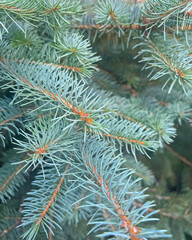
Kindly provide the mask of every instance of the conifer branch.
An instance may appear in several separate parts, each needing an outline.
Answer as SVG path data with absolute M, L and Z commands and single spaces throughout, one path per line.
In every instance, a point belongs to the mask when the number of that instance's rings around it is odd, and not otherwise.
M 92 120 L 93 121 L 89 114 L 76 107 L 73 107 L 73 106 L 69 101 L 64 99 L 64 98 L 59 96 L 58 94 L 54 94 L 50 91 L 46 89 L 44 89 L 38 85 L 35 85 L 33 82 L 32 84 L 26 79 L 18 75 L 15 71 L 15 74 L 12 69 L 8 68 L 11 73 L 15 75 L 16 75 L 17 80 L 19 81 L 21 85 L 27 85 L 31 90 L 35 90 L 35 92 L 39 93 L 57 102 L 58 102 L 63 105 L 68 109 L 74 114 L 80 117 L 78 118 L 83 121 L 87 124 L 89 125 L 92 124 Z M 4 62 L 3 65 L 5 65 Z
M 137 197 L 140 198 L 135 192 L 132 192 L 132 185 L 137 183 L 139 179 L 133 180 L 132 184 L 129 177 L 132 173 L 125 170 L 121 169 L 121 161 L 117 156 L 113 160 L 115 150 L 111 148 L 106 151 L 105 144 L 107 144 L 102 142 L 98 145 L 99 149 L 95 149 L 95 139 L 90 139 L 88 144 L 83 147 L 82 151 L 82 155 L 83 161 L 86 166 L 88 172 L 92 177 L 85 178 L 87 179 L 90 186 L 89 190 L 100 197 L 101 203 L 86 202 L 88 203 L 84 206 L 86 207 L 90 206 L 99 209 L 89 222 L 95 225 L 93 228 L 94 230 L 98 229 L 104 231 L 107 227 L 108 231 L 112 227 L 109 225 L 114 225 L 115 232 L 108 232 L 107 234 L 103 233 L 99 235 L 99 237 L 112 236 L 122 239 L 129 237 L 131 239 L 137 240 L 141 239 L 145 239 L 145 230 L 140 229 L 138 226 L 139 222 L 145 221 L 144 218 L 151 215 L 150 213 L 144 217 L 143 213 L 147 211 L 148 205 L 149 203 L 144 204 L 141 209 L 135 210 L 138 214 L 137 215 L 137 221 L 134 217 L 132 220 L 132 211 L 134 211 L 131 207 L 133 202 L 137 201 Z M 106 221 L 101 220 L 99 211 L 103 214 L 102 209 L 106 210 L 107 216 Z M 121 186 L 124 186 L 124 190 L 119 194 L 115 191 Z M 116 175 L 115 172 L 119 173 L 117 178 L 112 177 Z M 155 232 L 151 237 L 156 235 Z M 139 214 L 140 210 L 143 214 Z
M 191 29 L 191 22 L 190 15 L 188 12 L 188 8 L 190 11 L 191 7 L 191 2 L 187 0 L 182 1 L 178 0 L 175 0 L 170 3 L 160 0 L 154 3 L 152 0 L 150 0 L 146 2 L 145 1 L 143 14 L 144 16 L 145 22 L 152 27 L 156 25 L 159 26 L 164 25 L 169 27 L 169 25 L 175 25 L 177 29 L 177 32 L 180 28 L 180 30 L 184 30 Z M 161 5 L 163 2 L 164 6 L 162 10 Z
M 103 210 L 102 208 L 102 212 L 105 219 L 110 222 L 110 217 L 104 208 Z M 115 232 L 116 230 L 114 226 L 113 225 L 109 223 L 110 229 L 111 227 L 112 232 Z M 99 195 L 97 195 L 96 198 L 98 203 L 101 204 L 101 201 Z M 117 240 L 119 240 L 118 238 Z
M 144 181 L 145 185 L 149 186 L 153 183 L 155 182 L 155 178 L 152 172 L 147 168 L 146 167 L 143 163 L 139 162 L 140 163 L 135 163 L 135 160 L 130 158 L 130 157 L 125 155 L 124 157 L 126 158 L 126 163 L 125 161 L 124 166 L 130 170 L 133 170 L 134 172 L 133 174 L 138 177 L 142 179 Z
M 160 209 L 158 213 L 159 214 L 166 217 L 169 217 L 174 219 L 178 219 L 178 217 L 174 216 L 171 214 L 166 212 L 161 209 Z M 138 203 L 134 203 L 135 206 L 140 207 L 142 206 L 142 203 L 136 202 Z M 150 208 L 148 208 L 148 212 L 154 212 L 155 210 L 156 209 Z
M 0 138 L 4 145 L 9 143 L 6 138 L 14 136 L 14 152 L 11 143 L 0 155 L 0 199 L 3 203 L 0 208 L 6 207 L 6 203 L 26 180 L 25 173 L 30 172 L 29 179 L 30 184 L 20 190 L 17 199 L 13 198 L 10 203 L 22 211 L 22 219 L 15 210 L 0 211 L 0 238 L 37 240 L 45 237 L 50 240 L 68 238 L 72 239 L 79 238 L 87 239 L 83 230 L 92 236 L 88 238 L 144 240 L 170 237 L 165 230 L 157 230 L 155 226 L 156 216 L 160 216 L 167 221 L 167 229 L 172 230 L 172 224 L 179 227 L 181 234 L 177 236 L 184 236 L 184 231 L 178 224 L 190 224 L 191 210 L 189 206 L 192 192 L 180 195 L 173 195 L 175 203 L 166 209 L 173 199 L 169 193 L 162 197 L 157 190 L 166 191 L 170 187 L 158 178 L 143 162 L 135 162 L 137 155 L 142 161 L 144 153 L 149 158 L 148 151 L 154 151 L 163 146 L 192 169 L 191 162 L 166 145 L 172 142 L 176 134 L 175 119 L 181 124 L 185 121 L 191 123 L 192 103 L 191 99 L 192 93 L 192 70 L 191 30 L 192 2 L 185 0 L 181 1 L 149 0 L 143 4 L 136 4 L 137 1 L 117 0 L 84 1 L 78 0 L 47 1 L 43 0 L 3 0 L 0 5 L 0 77 L 2 99 L 0 99 Z M 146 63 L 143 68 L 150 70 L 148 76 L 136 74 L 140 67 L 132 69 L 134 51 L 127 47 L 136 42 L 139 49 L 140 62 Z M 166 91 L 161 92 L 157 82 L 146 87 L 147 80 L 161 80 L 171 93 L 173 86 L 177 89 L 168 96 Z M 182 182 L 188 177 L 186 185 L 180 187 L 179 192 L 187 191 L 191 186 L 189 180 L 191 176 L 182 177 Z M 156 191 L 148 196 L 142 186 L 150 186 L 155 183 Z M 153 198 L 160 204 L 160 212 L 155 210 L 153 201 L 146 201 Z M 12 157 L 16 152 L 25 154 L 25 158 L 18 157 L 13 163 Z M 97 67 L 102 65 L 104 69 L 110 69 L 110 74 Z M 72 228 L 79 225 L 75 235 Z M 179 92 L 182 87 L 185 93 L 185 97 Z M 102 60 L 93 50 L 102 54 Z M 94 64 L 101 59 L 98 66 Z M 13 99 L 5 99 L 9 95 Z M 184 168 L 185 173 L 191 172 Z M 84 224 L 90 225 L 87 229 Z M 18 223 L 22 229 L 17 228 Z
M 0 8 L 4 10 L 8 10 L 15 13 L 16 14 L 22 14 L 20 13 L 24 14 L 28 13 L 32 13 L 35 11 L 33 9 L 25 10 L 26 9 L 21 9 L 11 6 L 0 5 Z
M 42 100 L 50 103 L 50 100 L 54 102 L 54 103 L 58 103 L 57 108 L 64 110 L 65 114 L 61 118 L 62 120 L 65 116 L 69 116 L 73 122 L 74 120 L 73 116 L 76 115 L 76 122 L 81 121 L 85 123 L 87 128 L 86 130 L 100 135 L 104 134 L 103 136 L 121 142 L 121 141 L 125 143 L 128 152 L 129 152 L 127 144 L 131 144 L 131 150 L 135 157 L 136 149 L 140 151 L 145 154 L 147 154 L 145 150 L 156 150 L 159 144 L 152 139 L 155 134 L 154 130 L 147 130 L 143 127 L 137 124 L 133 123 L 132 124 L 124 120 L 118 121 L 114 118 L 110 119 L 107 119 L 107 114 L 109 117 L 112 111 L 106 112 L 103 104 L 107 105 L 110 99 L 106 100 L 104 104 L 101 97 L 95 94 L 91 89 L 92 94 L 88 93 L 84 94 L 86 85 L 82 82 L 78 83 L 77 81 L 75 86 L 75 81 L 71 82 L 71 80 L 65 72 L 59 71 L 55 69 L 49 69 L 50 73 L 54 76 L 58 76 L 59 79 L 62 79 L 61 76 L 65 78 L 65 90 L 59 81 L 58 86 L 51 86 L 47 85 L 47 78 L 46 81 L 46 86 L 36 75 L 35 80 L 33 79 L 29 80 L 32 76 L 27 75 L 28 79 L 24 76 L 22 76 L 21 68 L 19 68 L 20 65 L 30 70 L 30 63 L 25 61 L 25 65 L 23 62 L 17 63 L 10 62 L 8 66 L 4 63 L 3 65 L 13 76 L 12 80 L 24 88 L 20 94 L 20 96 L 23 94 L 26 96 L 24 89 L 28 90 L 29 94 L 29 98 L 35 95 L 36 100 L 37 99 L 41 98 Z M 82 102 L 78 103 L 78 99 L 82 100 L 79 96 L 84 97 L 84 105 L 87 111 L 82 110 L 78 105 L 82 106 Z M 50 80 L 50 75 L 48 74 L 48 70 L 42 66 L 42 73 L 44 76 L 44 78 L 47 74 Z M 79 86 L 78 98 L 75 99 L 71 96 L 76 93 L 76 87 Z M 34 64 L 34 68 L 39 68 L 39 64 Z M 139 129 L 136 135 L 135 133 L 135 129 Z M 126 137 L 126 136 L 130 136 L 130 139 Z M 71 101 L 67 99 L 70 97 Z M 54 72 L 55 75 L 52 74 Z
M 84 25 L 81 24 L 79 25 L 72 26 L 73 28 L 78 29 L 82 29 L 93 30 L 91 29 L 101 30 L 99 31 L 103 30 L 103 28 L 106 30 L 120 27 L 121 29 L 126 30 L 144 30 L 145 28 L 145 26 L 135 24 L 121 25 L 120 26 L 116 25 L 117 26 L 113 25 L 106 25 L 104 26 L 100 24 Z
M 2 238 L 7 234 L 13 229 L 21 223 L 17 222 L 13 224 L 6 229 L 3 230 L 0 234 L 0 238 Z
M 139 125 L 144 126 L 142 123 L 137 121 L 137 120 L 125 115 L 120 112 L 117 112 L 117 115 L 132 122 L 138 123 Z
M 145 143 L 145 142 L 132 139 L 128 139 L 123 137 L 115 136 L 116 135 L 107 134 L 103 133 L 102 135 L 109 138 L 115 139 L 122 140 L 126 142 L 139 144 L 140 145 L 144 145 Z
M 160 37 L 162 39 L 157 42 L 156 43 L 155 38 L 159 35 L 155 36 L 150 39 L 148 38 L 143 38 L 143 42 L 134 47 L 142 46 L 143 48 L 138 54 L 138 56 L 144 55 L 142 60 L 138 62 L 145 62 L 144 69 L 152 69 L 149 75 L 151 80 L 157 80 L 162 78 L 166 76 L 167 80 L 163 86 L 163 88 L 170 82 L 169 90 L 169 94 L 175 84 L 180 84 L 186 94 L 187 94 L 186 86 L 192 87 L 191 80 L 191 70 L 192 56 L 190 56 L 188 51 L 183 45 L 179 44 L 173 39 L 168 39 L 166 42 Z M 179 55 L 180 51 L 183 51 L 183 56 Z M 167 47 L 169 52 L 167 55 Z M 175 54 L 172 54 L 174 50 Z
M 150 24 L 142 23 L 141 24 L 137 24 L 119 25 L 107 25 L 103 26 L 102 24 L 88 24 L 72 25 L 71 28 L 83 30 L 97 30 L 95 31 L 112 30 L 112 29 L 116 30 L 120 28 L 123 30 L 124 30 L 124 35 L 126 34 L 125 30 L 135 30 L 143 32 L 147 31 L 150 26 Z M 192 27 L 191 23 L 190 25 L 184 26 L 185 27 L 181 27 L 178 29 L 182 32 L 186 31 L 190 31 Z M 157 28 L 153 26 L 150 30 L 154 32 L 158 30 Z M 175 31 L 176 29 L 176 27 L 170 27 L 169 30 Z M 146 20 L 145 18 L 144 23 Z M 166 31 L 168 31 L 167 29 Z
M 42 118 L 37 122 L 35 122 L 26 127 L 28 134 L 22 130 L 20 134 L 24 137 L 25 141 L 15 139 L 15 144 L 19 147 L 16 149 L 22 152 L 27 152 L 27 159 L 20 161 L 24 164 L 25 172 L 31 167 L 34 169 L 40 165 L 43 170 L 44 168 L 44 164 L 49 161 L 49 165 L 53 165 L 59 173 L 58 163 L 65 163 L 66 159 L 70 159 L 71 154 L 75 153 L 75 149 L 73 145 L 78 139 L 78 133 L 67 131 L 69 126 L 62 122 L 57 123 L 53 128 L 50 118 Z M 63 130 L 63 132 L 60 131 L 61 127 Z
M 182 71 L 178 69 L 172 64 L 174 63 L 169 62 L 167 58 L 166 60 L 166 58 L 157 48 L 153 43 L 153 42 L 149 40 L 150 41 L 148 41 L 155 53 L 157 53 L 157 54 L 160 58 L 170 69 L 172 71 L 181 78 L 185 76 L 185 74 L 181 72 Z
M 96 184 L 100 186 L 101 188 L 103 184 L 105 187 L 105 193 L 109 200 L 113 203 L 115 211 L 116 211 L 119 218 L 121 222 L 121 223 L 120 227 L 125 229 L 125 231 L 128 231 L 131 240 L 138 240 L 141 239 L 136 237 L 136 236 L 140 231 L 140 229 L 132 224 L 130 220 L 126 217 L 125 213 L 121 208 L 118 201 L 114 196 L 113 193 L 110 192 L 109 189 L 108 185 L 105 179 L 102 179 L 100 174 L 97 172 L 95 167 L 89 165 L 89 163 L 87 163 L 90 170 L 94 172 L 93 173 L 94 176 L 96 172 Z M 111 223 L 110 226 L 111 228 Z M 114 231 L 114 228 L 113 229 Z
M 17 165 L 19 166 L 15 169 L 14 170 L 11 174 L 0 187 L 0 193 L 1 193 L 15 176 L 23 166 L 23 164 L 19 164 L 21 165 Z
M 18 113 L 20 114 L 17 114 L 8 119 L 4 120 L 5 121 L 0 122 L 0 125 L 3 125 L 12 121 L 16 119 L 17 119 L 23 115 L 23 113 Z
M 47 212 L 55 199 L 57 195 L 62 184 L 67 171 L 69 167 L 69 164 L 67 164 L 67 166 L 65 168 L 63 175 L 60 179 L 55 189 L 51 195 L 51 197 L 49 201 L 44 209 L 38 218 L 35 222 L 35 224 L 36 224 L 40 225 L 43 219 L 47 213 Z M 52 216 L 51 218 L 53 218 Z
M 8 136 L 10 140 L 12 140 L 12 136 L 18 133 L 18 128 L 24 126 L 22 120 L 21 122 L 21 117 L 24 116 L 24 112 L 16 105 L 10 105 L 11 99 L 0 99 L 0 138 L 2 141 L 4 146 L 5 146 L 7 135 L 6 133 L 8 133 Z
M 59 64 L 50 63 L 44 62 L 31 61 L 30 64 L 36 64 L 38 63 L 44 65 L 50 65 L 48 66 L 58 68 L 72 70 L 74 72 L 81 72 L 81 69 L 77 67 L 67 66 Z M 3 62 L 6 61 L 5 59 L 1 58 L 0 60 L 2 64 L 6 64 Z M 17 61 L 19 64 L 22 60 L 24 62 L 24 60 L 23 60 L 18 59 Z M 8 59 L 10 60 L 8 61 L 16 61 L 14 60 Z
M 23 167 L 23 163 L 19 164 L 18 166 L 14 165 L 10 166 L 10 163 L 5 163 L 1 169 L 0 170 L 0 198 L 2 202 L 6 202 L 9 199 L 14 195 L 16 190 L 25 182 L 25 176 L 21 170 Z
M 61 175 L 59 177 L 55 168 L 50 168 L 47 164 L 47 168 L 45 168 L 45 173 L 41 172 L 39 174 L 36 179 L 33 183 L 33 186 L 38 186 L 38 188 L 34 189 L 30 192 L 30 197 L 26 199 L 23 204 L 23 210 L 22 212 L 24 215 L 22 223 L 20 226 L 27 227 L 27 231 L 23 234 L 23 238 L 34 239 L 42 226 L 48 237 L 48 232 L 55 228 L 55 226 L 59 226 L 57 222 L 63 220 L 63 213 L 69 213 L 69 207 L 64 197 L 65 193 L 66 184 L 64 180 L 68 174 L 70 163 L 68 160 L 68 163 L 61 167 L 63 170 Z M 33 206 L 30 205 L 30 199 L 33 199 Z M 42 187 L 45 188 L 42 193 Z M 62 202 L 62 208 L 59 207 Z M 44 173 L 46 177 L 44 179 Z
M 20 237 L 19 233 L 20 233 L 16 227 L 21 223 L 21 219 L 20 215 L 17 214 L 20 213 L 20 209 L 19 212 L 14 209 L 11 208 L 4 205 L 3 208 L 1 204 L 0 219 L 0 238 L 3 239 L 11 239 L 15 238 Z
M 88 190 L 86 189 L 88 188 L 85 188 L 81 195 L 79 200 L 77 204 L 75 205 L 74 209 L 77 211 L 80 206 L 82 202 L 82 200 L 85 196 Z

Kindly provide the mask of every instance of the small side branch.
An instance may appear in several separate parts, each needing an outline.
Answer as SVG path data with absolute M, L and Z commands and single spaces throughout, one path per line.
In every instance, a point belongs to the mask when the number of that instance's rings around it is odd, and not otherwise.
M 17 222 L 13 224 L 6 229 L 3 230 L 0 234 L 0 238 L 2 238 L 7 234 L 20 223 Z
M 0 191 L 1 193 L 12 180 L 20 169 L 23 167 L 23 163 L 21 164 L 19 164 L 19 165 L 11 174 L 0 187 Z
M 165 145 L 165 149 L 166 149 L 179 159 L 187 165 L 192 169 L 192 163 L 184 157 L 175 151 L 169 146 L 166 144 Z
M 109 29 L 109 30 L 114 28 L 118 28 L 120 27 L 121 29 L 128 30 L 143 30 L 147 27 L 143 26 L 142 26 L 138 24 L 131 24 L 127 25 L 119 25 L 121 26 L 105 25 L 104 27 L 105 29 Z M 103 29 L 103 25 L 99 24 L 88 25 L 82 24 L 83 25 L 78 25 L 72 26 L 73 28 L 78 29 L 82 29 L 93 30 L 91 29 L 101 30 Z

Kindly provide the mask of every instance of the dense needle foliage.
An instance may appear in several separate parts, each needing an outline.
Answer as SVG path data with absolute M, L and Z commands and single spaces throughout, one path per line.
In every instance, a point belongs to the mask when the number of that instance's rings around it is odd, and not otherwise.
M 138 240 L 161 239 L 188 240 L 192 239 L 192 184 L 191 178 L 192 164 L 190 160 L 192 105 L 192 18 L 192 2 L 175 0 L 148 0 L 144 1 L 118 0 L 1 0 L 0 5 L 0 239 L 5 240 L 19 239 L 36 240 L 49 240 L 122 239 Z

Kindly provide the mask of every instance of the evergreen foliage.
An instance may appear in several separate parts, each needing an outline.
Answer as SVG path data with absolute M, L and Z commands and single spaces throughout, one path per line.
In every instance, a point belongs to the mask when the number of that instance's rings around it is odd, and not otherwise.
M 0 6 L 0 152 L 0 240 L 23 239 L 31 240 L 46 239 L 50 240 L 121 239 L 139 240 L 160 239 L 188 240 L 192 238 L 191 179 L 192 162 L 187 159 L 190 155 L 191 121 L 192 117 L 191 48 L 192 5 L 190 1 L 149 0 L 145 1 L 113 0 L 90 1 L 84 0 L 1 0 Z M 168 145 L 173 143 L 173 148 Z

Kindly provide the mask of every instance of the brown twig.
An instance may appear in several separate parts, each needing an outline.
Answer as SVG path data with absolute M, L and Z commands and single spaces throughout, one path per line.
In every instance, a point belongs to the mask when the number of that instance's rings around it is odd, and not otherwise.
M 15 223 L 3 230 L 0 234 L 0 239 L 7 234 L 14 228 L 20 224 L 22 219 L 21 217 L 15 217 Z M 12 218 L 13 220 L 13 217 L 5 217 L 5 219 L 11 219 Z M 20 213 L 22 210 L 22 206 L 19 210 Z
M 51 195 L 51 197 L 49 201 L 45 207 L 44 208 L 42 212 L 38 218 L 35 222 L 36 224 L 40 225 L 43 219 L 47 213 L 49 209 L 53 203 L 57 195 L 64 180 L 64 178 L 68 169 L 69 165 L 68 163 L 67 165 L 64 172 L 57 185 L 55 189 Z
M 4 238 L 2 237 L 4 236 L 8 233 L 15 227 L 18 225 L 18 222 L 17 222 L 13 224 L 6 229 L 3 230 L 0 234 L 0 238 Z
M 20 113 L 18 114 L 17 114 L 12 117 L 1 122 L 0 121 L 0 125 L 3 125 L 18 118 L 22 116 L 23 114 L 24 113 Z
M 23 163 L 19 164 L 19 165 L 12 173 L 5 181 L 0 187 L 0 191 L 1 193 L 10 182 L 21 168 L 23 167 Z
M 110 223 L 110 217 L 106 211 L 106 210 L 102 208 L 101 210 L 102 210 L 103 215 L 105 219 L 109 221 L 109 227 L 111 228 L 112 232 L 115 232 L 116 231 L 114 226 Z M 100 198 L 97 194 L 96 196 L 97 202 L 100 203 L 101 203 Z
M 153 42 L 149 40 L 150 41 L 148 41 L 150 45 L 153 49 L 159 56 L 161 59 L 171 70 L 172 71 L 181 78 L 185 77 L 185 74 L 183 73 L 178 69 L 174 66 L 173 65 L 172 63 L 168 61 L 168 60 L 159 50 L 154 44 Z
M 137 226 L 133 225 L 132 226 L 131 220 L 127 217 L 125 213 L 121 207 L 118 201 L 110 191 L 106 180 L 104 178 L 103 180 L 101 176 L 96 170 L 96 168 L 91 165 L 87 162 L 87 165 L 94 175 L 94 173 L 97 173 L 95 177 L 96 177 L 96 183 L 99 187 L 100 186 L 104 185 L 106 195 L 108 198 L 108 199 L 112 201 L 114 205 L 114 210 L 116 211 L 119 218 L 121 222 L 120 228 L 122 228 L 126 230 L 126 232 L 128 232 L 130 236 L 130 240 L 139 240 L 139 238 L 137 236 L 140 231 L 140 230 Z M 85 157 L 86 160 L 86 154 L 84 157 Z
M 148 19 L 149 23 L 147 24 L 137 24 L 119 25 L 108 25 L 94 24 L 90 25 L 86 24 L 76 25 L 70 26 L 73 28 L 77 29 L 94 30 L 104 30 L 102 29 L 108 30 L 112 29 L 121 28 L 123 30 L 140 30 L 144 31 L 148 29 L 151 26 L 149 25 L 150 21 Z M 192 25 L 187 25 L 189 26 L 180 27 L 179 29 L 180 31 L 184 31 L 191 30 Z M 173 28 L 168 28 L 171 30 L 176 30 L 176 27 L 171 27 Z M 154 30 L 157 30 L 157 27 L 153 27 L 150 29 Z
M 52 223 L 53 218 L 52 214 L 50 217 L 51 221 L 50 222 L 50 227 L 49 225 L 50 228 L 48 234 L 48 240 L 53 240 L 53 235 L 52 231 L 51 231 L 53 227 L 51 223 Z
M 95 24 L 89 25 L 81 24 L 83 25 L 78 25 L 72 26 L 73 28 L 80 29 L 85 29 L 89 30 L 93 29 L 102 30 L 103 28 L 107 29 L 112 29 L 118 27 L 118 26 L 109 25 L 105 25 L 104 28 L 103 25 L 99 24 Z M 145 29 L 145 26 L 142 26 L 138 24 L 131 24 L 127 25 L 120 25 L 120 29 L 121 28 L 125 30 L 141 30 Z
M 80 198 L 79 202 L 75 205 L 74 209 L 77 211 L 82 201 L 82 200 L 85 196 L 87 192 L 87 189 L 85 189 L 81 195 Z
M 175 219 L 176 219 L 180 218 L 175 216 L 174 215 L 161 210 L 159 212 L 160 215 L 168 217 Z M 134 202 L 133 205 L 137 207 L 142 207 L 143 205 L 143 204 L 138 202 Z M 147 212 L 144 214 L 148 214 L 149 212 L 153 212 L 156 210 L 154 209 L 149 207 Z
M 187 165 L 190 166 L 191 170 L 192 168 L 192 163 L 184 157 L 175 151 L 169 146 L 167 144 L 163 145 L 165 146 L 165 150 L 166 149 L 179 159 Z

